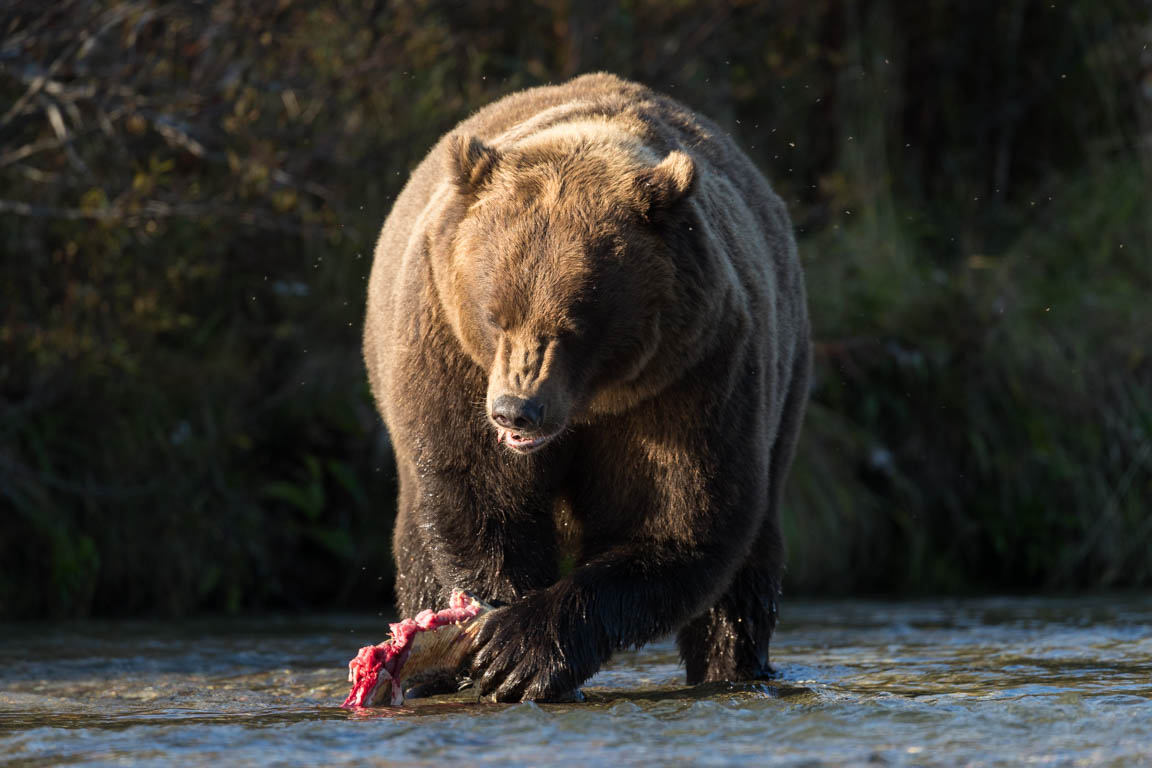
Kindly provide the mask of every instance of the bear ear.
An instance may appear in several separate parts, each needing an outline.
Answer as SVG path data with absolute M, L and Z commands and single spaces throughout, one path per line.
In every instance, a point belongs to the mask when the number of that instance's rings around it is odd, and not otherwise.
M 641 176 L 640 182 L 646 198 L 647 210 L 656 210 L 669 208 L 689 195 L 695 187 L 697 174 L 694 163 L 690 156 L 680 150 L 673 150 L 661 162 Z
M 453 181 L 461 191 L 469 193 L 477 191 L 487 179 L 500 160 L 500 154 L 498 150 L 485 144 L 477 138 L 461 134 L 449 136 L 447 149 L 448 155 L 448 172 Z

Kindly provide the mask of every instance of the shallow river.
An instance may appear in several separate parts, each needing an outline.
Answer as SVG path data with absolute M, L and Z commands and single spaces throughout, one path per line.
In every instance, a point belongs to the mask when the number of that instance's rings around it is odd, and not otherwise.
M 351 713 L 337 707 L 347 690 L 344 665 L 360 645 L 384 639 L 382 618 L 354 616 L 167 623 L 99 622 L 58 625 L 0 625 L 0 765 L 110 764 L 199 765 L 481 764 L 504 765 L 729 765 L 958 765 L 1135 765 L 1152 764 L 1152 596 L 904 602 L 788 602 L 772 653 L 780 679 L 765 684 L 686 687 L 670 641 L 620 655 L 586 685 L 584 704 L 478 704 L 466 694 L 410 701 L 408 707 Z

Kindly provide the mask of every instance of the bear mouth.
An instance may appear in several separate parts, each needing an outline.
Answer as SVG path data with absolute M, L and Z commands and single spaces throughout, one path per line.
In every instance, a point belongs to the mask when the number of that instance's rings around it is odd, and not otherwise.
M 519 432 L 513 429 L 498 428 L 498 442 L 503 444 L 515 452 L 523 454 L 528 454 L 538 450 L 557 436 L 559 432 L 543 435 L 530 435 Z

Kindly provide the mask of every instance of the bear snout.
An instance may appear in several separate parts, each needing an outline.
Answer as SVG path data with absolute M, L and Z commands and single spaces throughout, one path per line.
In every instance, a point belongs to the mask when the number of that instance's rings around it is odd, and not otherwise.
M 541 430 L 544 422 L 545 410 L 544 405 L 535 399 L 518 397 L 513 395 L 501 395 L 493 402 L 490 414 L 492 421 L 501 427 L 508 429 L 515 429 L 526 432 L 536 432 Z

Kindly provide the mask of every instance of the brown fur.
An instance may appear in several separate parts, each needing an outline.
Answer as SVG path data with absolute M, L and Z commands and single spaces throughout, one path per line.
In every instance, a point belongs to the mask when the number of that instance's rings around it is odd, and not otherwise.
M 393 440 L 401 482 L 395 543 L 400 611 L 406 614 L 441 603 L 455 586 L 508 605 L 492 615 L 478 639 L 471 669 L 481 692 L 506 700 L 554 698 L 584 682 L 613 651 L 677 630 L 690 682 L 766 676 L 782 563 L 778 505 L 806 401 L 810 352 L 802 276 L 785 207 L 747 157 L 716 126 L 663 95 L 600 73 L 508 96 L 476 113 L 438 143 L 414 173 L 389 216 L 379 240 L 369 288 L 364 350 L 373 391 Z M 528 456 L 513 452 L 496 401 L 537 404 L 540 422 L 515 438 L 550 440 Z M 563 578 L 557 571 L 557 537 L 575 541 L 577 567 Z M 571 525 L 556 531 L 556 508 Z

